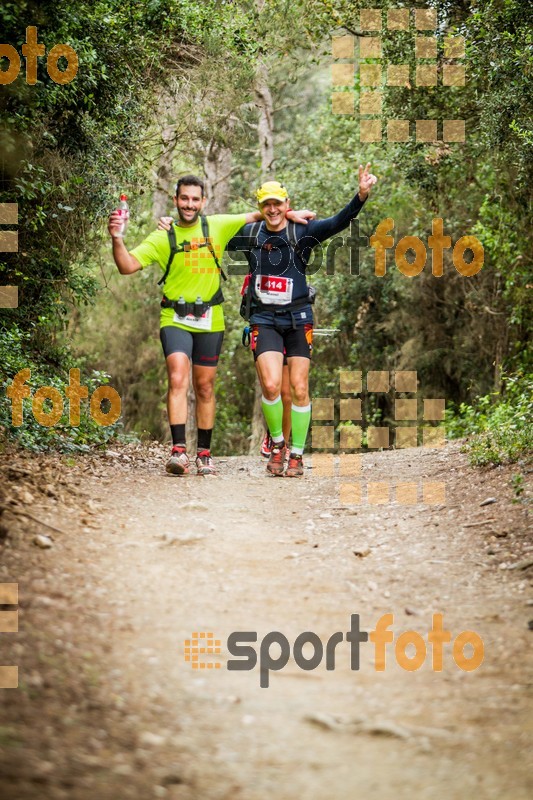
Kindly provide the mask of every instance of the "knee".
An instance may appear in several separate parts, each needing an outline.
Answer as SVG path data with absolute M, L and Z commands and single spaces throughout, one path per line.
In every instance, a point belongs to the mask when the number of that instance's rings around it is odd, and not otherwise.
M 280 388 L 279 383 L 274 380 L 270 378 L 267 378 L 262 380 L 262 388 L 264 396 L 268 400 L 274 400 L 279 397 L 280 393 Z
M 179 393 L 186 392 L 188 387 L 189 378 L 188 373 L 180 370 L 175 370 L 170 373 L 168 377 L 169 391 Z
M 209 402 L 213 399 L 214 393 L 214 381 L 197 381 L 195 384 L 195 392 L 197 399 L 203 402 Z
M 291 392 L 292 400 L 295 404 L 300 405 L 305 405 L 309 402 L 308 390 L 308 386 L 306 381 L 297 381 L 291 388 Z

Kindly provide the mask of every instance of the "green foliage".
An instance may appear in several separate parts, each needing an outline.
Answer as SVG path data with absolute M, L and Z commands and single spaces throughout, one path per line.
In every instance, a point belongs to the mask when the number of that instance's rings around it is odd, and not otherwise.
M 530 458 L 533 451 L 533 425 L 531 415 L 533 400 L 533 374 L 518 373 L 503 378 L 503 393 L 496 392 L 479 398 L 473 406 L 461 403 L 457 411 L 447 410 L 446 421 L 447 435 L 451 438 L 474 435 L 467 443 L 466 450 L 469 454 L 472 465 L 478 466 L 514 462 L 522 458 Z
M 472 440 L 468 447 L 470 462 L 473 466 L 497 465 L 516 462 L 525 456 L 533 450 L 533 431 L 530 425 L 523 429 L 516 429 L 511 419 L 510 424 L 484 432 Z
M 12 84 L 0 87 L 0 148 L 2 152 L 2 178 L 0 202 L 17 202 L 19 215 L 19 252 L 0 255 L 0 283 L 19 286 L 19 307 L 0 314 L 0 333 L 13 343 L 13 356 L 32 369 L 32 380 L 54 386 L 63 380 L 67 364 L 74 364 L 67 350 L 59 354 L 56 342 L 70 319 L 78 319 L 78 308 L 95 302 L 99 288 L 101 230 L 110 210 L 115 206 L 120 191 L 127 191 L 134 217 L 146 206 L 145 187 L 150 184 L 153 166 L 160 156 L 158 143 L 166 118 L 166 101 L 192 82 L 191 105 L 178 122 L 186 127 L 196 118 L 198 106 L 211 108 L 211 98 L 200 98 L 206 85 L 216 92 L 218 85 L 225 110 L 244 101 L 240 86 L 238 100 L 228 74 L 248 75 L 248 93 L 256 43 L 248 31 L 246 11 L 218 1 L 165 0 L 97 1 L 5 0 L 0 9 L 2 40 L 15 46 L 20 54 L 28 25 L 36 25 L 38 40 L 48 51 L 56 44 L 68 44 L 77 52 L 79 71 L 70 84 L 58 85 L 48 76 L 45 58 L 38 58 L 37 84 L 30 86 L 25 81 L 25 58 L 21 58 L 22 72 Z M 145 367 L 142 376 L 120 373 L 127 408 L 147 408 L 151 399 L 152 416 L 132 427 L 158 429 L 157 417 L 162 415 L 164 388 L 159 402 L 153 402 L 154 388 L 165 369 L 158 350 L 157 368 L 147 357 L 137 359 Z M 117 365 L 122 365 L 133 331 L 139 338 L 142 328 L 133 317 L 144 319 L 145 298 L 123 309 L 127 323 L 110 338 L 109 320 L 116 320 L 117 304 L 84 348 L 94 365 L 98 362 L 99 336 L 114 340 Z M 91 442 L 112 434 L 110 429 L 46 430 L 33 424 L 31 413 L 20 431 L 10 431 L 21 443 L 30 447 L 52 446 L 55 435 L 58 446 L 84 445 L 86 435 Z M 209 129 L 222 127 L 215 114 L 209 122 Z M 107 372 L 109 360 L 97 365 Z M 224 79 L 231 90 L 224 93 Z M 193 82 L 186 73 L 194 71 Z
M 38 39 L 49 49 L 58 42 L 67 42 L 76 50 L 80 63 L 78 74 L 70 84 L 56 85 L 47 74 L 44 59 L 39 59 L 37 85 L 26 86 L 23 70 L 15 82 L 3 90 L 1 97 L 1 133 L 12 156 L 5 165 L 6 176 L 11 183 L 3 186 L 5 195 L 15 190 L 18 203 L 23 237 L 25 233 L 53 234 L 58 208 L 62 215 L 58 224 L 63 226 L 73 211 L 78 242 L 83 225 L 82 218 L 91 207 L 95 191 L 108 181 L 114 169 L 123 167 L 124 157 L 116 163 L 116 146 L 125 132 L 129 69 L 123 59 L 125 52 L 114 48 L 112 19 L 105 21 L 103 11 L 109 12 L 113 4 L 102 4 L 98 7 L 84 3 L 68 8 L 46 2 L 38 4 L 26 3 L 24 8 L 10 2 L 2 5 L 3 32 L 7 41 L 21 45 L 27 24 L 32 23 L 38 27 Z M 95 185 L 86 181 L 95 165 L 93 159 L 102 147 L 105 138 L 110 165 Z M 23 243 L 36 246 L 29 235 Z M 100 125 L 100 136 L 95 136 L 97 121 Z M 138 51 L 132 47 L 132 58 L 136 59 Z M 137 112 L 142 109 L 137 101 Z
M 226 39 L 243 18 L 227 5 L 212 0 L 202 3 L 185 0 L 153 0 L 149 2 L 109 0 L 69 2 L 7 2 L 0 9 L 3 40 L 19 48 L 25 40 L 26 25 L 37 25 L 38 39 L 49 50 L 57 43 L 69 44 L 78 54 L 79 72 L 69 84 L 55 84 L 46 71 L 46 59 L 38 59 L 38 84 L 27 86 L 24 67 L 15 82 L 0 89 L 0 143 L 3 154 L 3 178 L 0 202 L 19 202 L 19 252 L 0 258 L 0 282 L 19 285 L 19 308 L 10 312 L 7 323 L 14 321 L 24 330 L 31 328 L 36 312 L 64 319 L 68 312 L 67 301 L 84 302 L 95 295 L 94 280 L 86 268 L 86 255 L 97 246 L 100 225 L 117 202 L 120 190 L 140 198 L 150 180 L 151 152 L 158 139 L 161 95 L 167 90 L 177 91 L 176 77 L 218 43 L 217 59 L 222 45 L 226 58 L 246 60 L 249 53 L 243 43 L 228 46 Z M 77 273 L 73 274 L 73 262 L 77 261 Z
M 100 279 L 97 302 L 71 315 L 69 335 L 76 353 L 95 369 L 110 372 L 113 378 L 113 384 L 121 396 L 126 429 L 142 436 L 148 431 L 157 438 L 163 438 L 169 433 L 165 418 L 166 370 L 159 340 L 159 289 L 157 282 L 159 274 L 157 269 L 147 269 L 130 276 L 121 276 L 112 262 L 106 240 L 103 253 L 90 264 L 94 274 L 98 274 Z M 143 214 L 138 226 L 133 219 L 128 230 L 129 241 L 137 242 L 154 226 Z
M 481 4 L 452 0 L 414 4 L 438 8 L 438 70 L 446 63 L 443 36 L 457 33 L 466 37 L 466 87 L 384 87 L 384 118 L 466 119 L 467 142 L 460 144 L 437 143 L 361 144 L 357 119 L 331 114 L 330 35 L 342 27 L 357 35 L 363 0 L 285 0 L 225 2 L 218 0 L 101 0 L 97 1 L 5 0 L 0 11 L 3 39 L 21 49 L 27 25 L 34 24 L 47 50 L 57 43 L 69 43 L 79 55 L 79 73 L 69 85 L 57 85 L 48 77 L 45 58 L 39 60 L 37 85 L 27 86 L 23 75 L 0 91 L 0 142 L 4 170 L 0 202 L 19 202 L 19 252 L 0 258 L 0 282 L 19 285 L 20 308 L 1 312 L 0 328 L 13 353 L 12 373 L 19 363 L 32 368 L 32 385 L 60 385 L 73 358 L 56 343 L 67 330 L 84 358 L 98 371 L 110 372 L 123 399 L 128 428 L 162 437 L 167 431 L 164 408 L 166 376 L 157 338 L 157 290 L 148 271 L 130 282 L 118 276 L 102 238 L 103 223 L 122 189 L 132 198 L 132 242 L 152 228 L 150 191 L 165 148 L 176 153 L 167 170 L 201 171 L 210 146 L 232 150 L 230 210 L 241 210 L 259 177 L 254 82 L 258 64 L 264 64 L 274 101 L 276 173 L 290 188 L 293 207 L 308 206 L 324 217 L 337 212 L 357 190 L 357 164 L 371 161 L 380 183 L 359 217 L 360 234 L 369 237 L 380 220 L 392 216 L 396 240 L 409 233 L 427 242 L 433 217 L 441 217 L 452 241 L 471 233 L 482 241 L 486 258 L 482 272 L 466 280 L 454 270 L 450 250 L 446 251 L 442 279 L 430 275 L 430 254 L 424 274 L 409 280 L 396 269 L 391 252 L 386 276 L 374 276 L 374 250 L 361 247 L 359 272 L 353 269 L 347 247 L 338 250 L 333 274 L 323 269 L 310 279 L 317 288 L 316 325 L 340 329 L 334 336 L 316 339 L 311 394 L 338 398 L 338 369 L 417 369 L 424 396 L 443 397 L 460 410 L 449 420 L 449 429 L 460 435 L 481 429 L 486 443 L 477 457 L 504 458 L 528 444 L 510 378 L 501 403 L 490 392 L 503 369 L 518 374 L 532 369 L 526 345 L 531 326 L 529 221 L 532 216 L 529 177 L 533 164 L 529 90 L 532 46 L 529 6 L 518 0 L 490 0 Z M 254 363 L 239 342 L 243 324 L 238 315 L 238 277 L 226 291 L 227 332 L 217 383 L 218 406 L 214 445 L 219 452 L 245 450 L 254 399 Z M 382 29 L 383 62 L 415 64 L 412 35 Z M 375 395 L 365 411 L 367 420 L 387 422 L 391 417 L 390 397 Z M 29 446 L 53 443 L 46 430 L 27 428 Z M 374 7 L 398 7 L 396 0 L 380 0 Z
M 0 330 L 0 440 L 11 442 L 34 452 L 51 449 L 66 453 L 87 452 L 91 447 L 103 445 L 119 436 L 122 426 L 120 421 L 108 426 L 102 426 L 95 422 L 89 412 L 88 400 L 82 401 L 79 427 L 69 423 L 68 402 L 64 390 L 69 383 L 69 370 L 81 366 L 72 359 L 68 351 L 57 351 L 54 363 L 44 363 L 38 353 L 30 351 L 31 335 L 14 325 L 9 329 Z M 63 400 L 63 413 L 57 425 L 49 427 L 39 424 L 32 413 L 32 397 L 23 399 L 23 423 L 16 428 L 12 423 L 12 400 L 6 396 L 6 390 L 18 372 L 28 367 L 32 372 L 28 383 L 32 396 L 40 386 L 47 386 L 58 390 Z M 109 383 L 109 375 L 102 371 L 93 371 L 89 377 L 80 376 L 81 384 L 88 387 L 89 398 L 97 387 Z M 51 410 L 46 400 L 43 408 L 45 412 Z

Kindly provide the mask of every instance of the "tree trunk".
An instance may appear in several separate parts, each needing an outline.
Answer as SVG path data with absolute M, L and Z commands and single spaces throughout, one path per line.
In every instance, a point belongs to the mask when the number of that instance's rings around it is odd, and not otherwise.
M 215 214 L 226 213 L 228 205 L 229 189 L 229 182 L 232 170 L 232 152 L 230 148 L 221 145 L 212 139 L 206 149 L 204 163 L 207 202 L 205 208 L 205 214 Z
M 173 128 L 168 126 L 163 129 L 162 135 L 162 151 L 156 171 L 156 179 L 152 202 L 152 211 L 153 217 L 156 221 L 162 216 L 170 215 L 172 208 L 171 197 L 174 193 L 174 180 L 172 164 L 175 144 Z
M 266 67 L 264 63 L 260 62 L 256 73 L 255 86 L 256 105 L 259 111 L 259 116 L 257 129 L 260 148 L 261 162 L 261 181 L 263 182 L 274 177 L 274 129 L 273 102 L 271 93 L 267 81 L 268 75 Z
M 267 81 L 268 74 L 264 63 L 260 62 L 256 73 L 255 88 L 256 104 L 259 111 L 258 123 L 257 127 L 261 160 L 261 183 L 275 176 L 274 161 L 274 124 L 272 96 Z M 261 404 L 261 398 L 262 394 L 258 379 L 256 378 L 255 396 L 252 420 L 252 429 L 249 452 L 251 456 L 257 452 L 264 434 L 265 426 Z

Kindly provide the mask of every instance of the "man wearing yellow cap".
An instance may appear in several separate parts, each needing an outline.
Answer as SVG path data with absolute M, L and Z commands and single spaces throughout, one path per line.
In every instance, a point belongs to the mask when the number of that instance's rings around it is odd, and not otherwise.
M 268 181 L 257 190 L 256 197 L 264 222 L 246 226 L 239 232 L 243 237 L 250 236 L 251 248 L 246 252 L 250 270 L 247 301 L 251 331 L 251 345 L 262 390 L 262 408 L 274 444 L 266 470 L 276 476 L 297 477 L 303 475 L 303 455 L 311 414 L 308 379 L 313 335 L 312 298 L 306 280 L 306 268 L 312 249 L 319 243 L 339 233 L 357 216 L 378 178 L 369 173 L 369 165 L 359 167 L 359 191 L 337 215 L 321 220 L 311 220 L 305 225 L 294 225 L 295 241 L 289 239 L 286 214 L 290 207 L 287 189 L 276 181 Z M 291 419 L 292 444 L 287 467 L 284 466 L 286 447 L 282 431 L 283 404 L 280 396 L 284 353 L 287 359 L 292 399 Z

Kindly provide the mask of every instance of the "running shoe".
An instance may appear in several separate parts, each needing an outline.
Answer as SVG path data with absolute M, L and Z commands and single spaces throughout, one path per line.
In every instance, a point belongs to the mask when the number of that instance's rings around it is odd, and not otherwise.
M 202 450 L 197 453 L 196 463 L 197 471 L 197 475 L 212 475 L 216 474 L 216 469 L 212 458 L 209 450 Z
M 171 452 L 171 456 L 166 465 L 166 471 L 171 474 L 178 475 L 184 475 L 189 473 L 190 461 L 184 446 L 180 445 L 174 445 Z
M 263 457 L 268 458 L 270 457 L 272 448 L 272 439 L 268 431 L 267 431 L 262 441 L 260 452 Z
M 280 476 L 283 474 L 285 453 L 286 449 L 284 441 L 277 443 L 273 443 L 270 457 L 266 467 L 267 471 L 276 476 Z
M 301 477 L 304 472 L 302 455 L 290 453 L 287 467 L 286 468 L 284 474 L 285 477 Z

